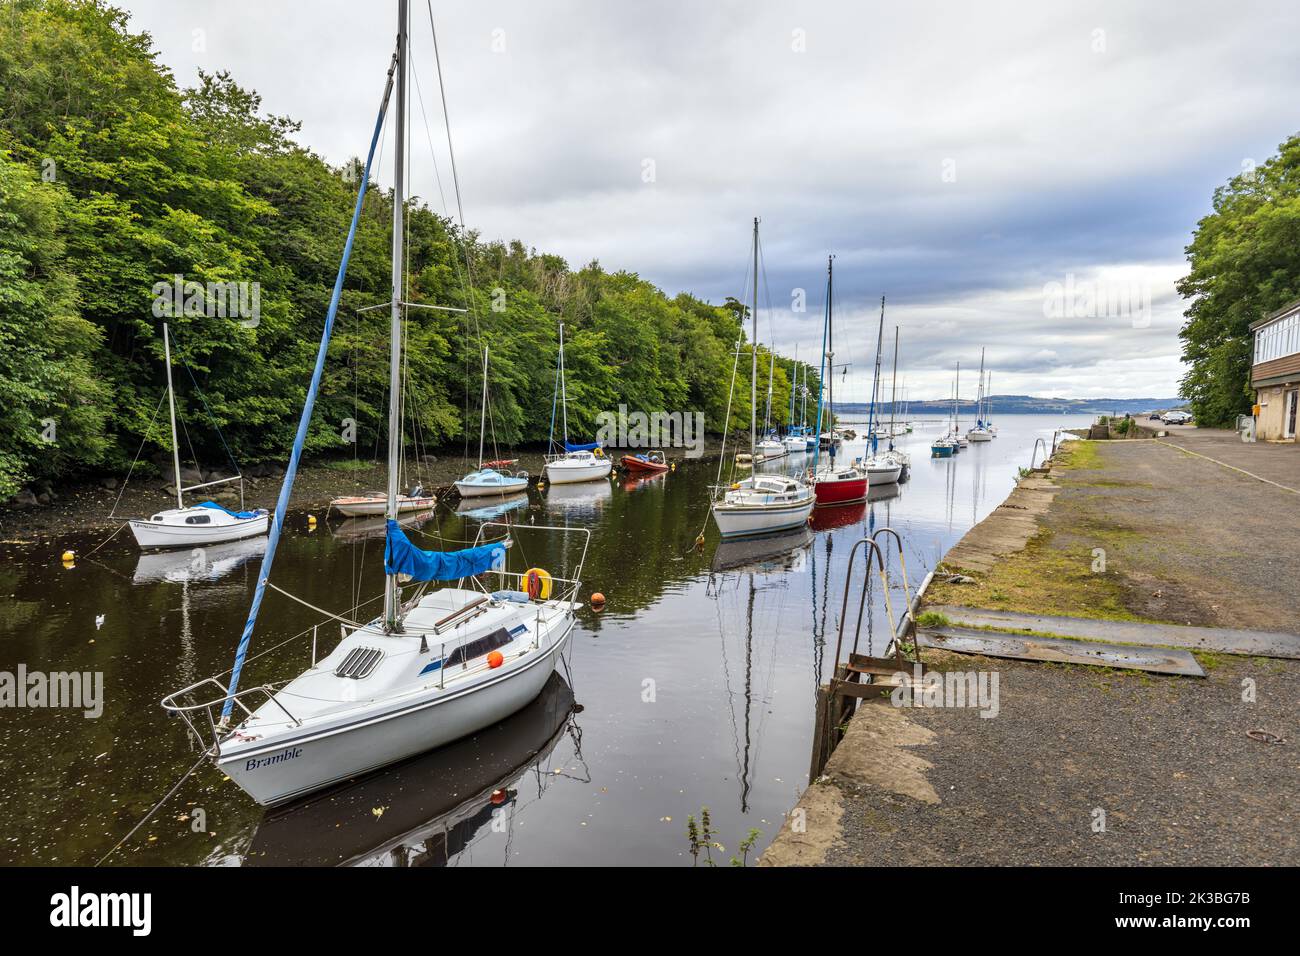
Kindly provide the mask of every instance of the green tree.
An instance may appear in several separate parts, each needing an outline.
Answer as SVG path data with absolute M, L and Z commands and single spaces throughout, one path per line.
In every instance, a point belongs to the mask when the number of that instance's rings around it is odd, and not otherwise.
M 1300 296 L 1300 133 L 1281 143 L 1278 154 L 1252 171 L 1237 176 L 1214 191 L 1213 211 L 1199 222 L 1187 252 L 1191 272 L 1179 283 L 1178 292 L 1191 301 L 1185 313 L 1186 321 L 1180 333 L 1184 360 L 1190 366 L 1180 386 L 1200 425 L 1229 427 L 1237 414 L 1248 412 L 1253 398 L 1248 379 L 1254 350 L 1250 324 Z

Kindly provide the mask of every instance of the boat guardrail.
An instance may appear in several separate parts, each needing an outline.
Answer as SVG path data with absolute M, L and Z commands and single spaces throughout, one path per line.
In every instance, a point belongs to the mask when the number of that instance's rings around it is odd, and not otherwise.
M 576 527 L 535 525 L 525 525 L 496 521 L 488 521 L 480 524 L 474 542 L 475 547 L 482 543 L 485 530 L 494 527 L 505 530 L 508 537 L 513 537 L 523 530 L 532 531 L 559 532 L 563 534 L 583 534 L 583 545 L 574 578 L 551 575 L 552 584 L 563 585 L 560 596 L 551 598 L 575 603 L 581 586 L 581 577 L 590 543 L 591 533 L 590 528 Z M 525 585 L 526 572 L 508 572 L 503 568 L 488 572 L 497 574 L 499 582 L 504 585 L 507 580 L 513 580 L 518 585 Z M 526 586 L 520 586 L 518 590 L 526 591 Z
M 204 740 L 205 734 L 195 723 L 194 716 L 196 711 L 202 711 L 207 717 L 207 732 L 211 737 L 213 748 L 219 750 L 221 737 L 230 726 L 214 718 L 214 708 L 223 707 L 227 701 L 231 701 L 248 717 L 253 716 L 253 710 L 244 702 L 244 698 L 259 694 L 277 706 L 295 726 L 301 726 L 301 721 L 288 710 L 276 696 L 276 688 L 267 685 L 245 688 L 235 693 L 230 693 L 229 688 L 214 677 L 209 677 L 169 694 L 160 701 L 162 708 L 169 713 L 180 717 L 199 740 Z M 186 699 L 197 695 L 198 690 L 209 686 L 219 692 L 220 696 L 196 701 Z

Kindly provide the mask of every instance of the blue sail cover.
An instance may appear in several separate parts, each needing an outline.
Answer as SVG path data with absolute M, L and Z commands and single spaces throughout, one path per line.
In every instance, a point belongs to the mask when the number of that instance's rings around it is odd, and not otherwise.
M 198 504 L 197 507 L 206 508 L 216 510 L 239 519 L 250 519 L 267 513 L 261 510 L 241 511 L 233 511 L 224 507 L 213 501 L 206 501 Z
M 472 576 L 504 567 L 506 547 L 502 542 L 451 552 L 435 552 L 419 549 L 411 543 L 395 520 L 388 519 L 385 552 L 385 570 L 387 574 L 406 574 L 416 581 L 451 580 Z
M 596 442 L 584 444 L 571 443 L 566 441 L 565 446 L 566 452 L 591 451 L 601 447 L 601 442 Z

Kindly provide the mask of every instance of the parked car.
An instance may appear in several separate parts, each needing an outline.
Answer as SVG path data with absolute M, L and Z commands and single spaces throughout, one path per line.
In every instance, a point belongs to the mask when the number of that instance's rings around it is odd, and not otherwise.
M 1156 412 L 1149 415 L 1149 421 L 1153 421 L 1158 422 L 1162 421 L 1161 413 Z
M 1166 424 L 1180 425 L 1192 423 L 1193 417 L 1190 413 L 1182 411 L 1172 411 L 1164 414 L 1162 421 Z

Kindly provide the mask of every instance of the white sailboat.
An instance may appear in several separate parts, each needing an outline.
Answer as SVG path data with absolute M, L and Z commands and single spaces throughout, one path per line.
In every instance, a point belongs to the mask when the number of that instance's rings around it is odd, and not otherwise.
M 986 442 L 992 440 L 993 435 L 984 421 L 985 415 L 984 407 L 985 399 L 985 377 L 984 363 L 985 351 L 982 347 L 978 390 L 977 394 L 976 423 L 974 427 L 967 431 L 966 438 L 972 442 Z
M 858 469 L 867 475 L 869 486 L 876 486 L 897 483 L 903 470 L 902 462 L 889 453 L 877 453 L 879 432 L 873 427 L 876 423 L 876 407 L 879 396 L 882 356 L 885 297 L 882 295 L 877 348 L 873 378 L 870 411 L 871 422 L 868 431 L 868 445 L 872 452 L 857 464 Z M 889 434 L 892 439 L 892 426 Z
M 200 546 L 238 540 L 263 534 L 268 530 L 269 514 L 265 509 L 232 511 L 210 500 L 188 508 L 184 503 L 183 493 L 243 479 L 238 475 L 186 487 L 182 486 L 171 361 L 169 330 L 164 322 L 163 335 L 174 471 L 174 485 L 177 507 L 155 513 L 147 520 L 132 519 L 128 522 L 137 544 L 142 548 L 171 548 Z
M 478 468 L 454 484 L 462 498 L 470 498 L 491 496 L 498 497 L 517 494 L 527 490 L 530 475 L 525 471 L 510 472 L 502 468 L 486 466 L 484 462 L 484 442 L 487 428 L 489 350 L 485 345 L 483 355 L 483 381 L 479 455 Z
M 504 569 L 513 526 L 490 522 L 480 526 L 475 548 L 445 554 L 415 549 L 397 525 L 400 442 L 404 218 L 407 33 L 408 0 L 399 0 L 397 44 L 310 386 L 250 611 L 227 686 L 212 677 L 166 697 L 161 706 L 183 717 L 193 733 L 211 733 L 210 758 L 259 804 L 278 804 L 444 744 L 501 720 L 536 698 L 551 675 L 574 627 L 585 542 L 573 578 L 553 577 L 539 568 L 512 574 Z M 316 397 L 373 158 L 394 84 L 396 89 L 396 129 L 393 204 L 386 577 L 382 615 L 367 623 L 345 622 L 343 638 L 335 648 L 290 682 L 239 689 L 239 681 L 271 566 Z M 456 585 L 425 592 L 431 581 L 456 581 Z M 402 581 L 421 582 L 410 596 L 402 594 Z M 586 529 L 541 529 L 542 530 L 590 535 Z M 506 537 L 479 546 L 493 532 Z
M 564 327 L 562 322 L 559 327 L 559 348 L 557 360 L 556 394 L 553 398 L 551 433 L 548 440 L 551 447 L 560 447 L 562 452 L 546 455 L 543 473 L 546 480 L 552 484 L 583 482 L 608 478 L 612 470 L 612 461 L 605 456 L 601 443 L 575 444 L 568 442 L 567 417 L 567 391 L 564 360 Z M 563 444 L 554 442 L 555 407 L 558 399 L 562 422 Z
M 889 436 L 889 442 L 887 450 L 881 455 L 882 458 L 898 466 L 899 472 L 895 482 L 907 480 L 909 474 L 911 461 L 909 454 L 895 447 L 893 438 L 904 433 L 895 420 L 895 412 L 898 404 L 897 389 L 897 368 L 899 345 L 899 327 L 895 325 L 895 341 L 893 359 L 893 371 L 891 377 L 891 402 Z
M 730 538 L 769 533 L 797 527 L 807 522 L 814 505 L 814 496 L 811 488 L 798 479 L 784 476 L 755 474 L 723 489 L 722 498 L 712 504 L 711 513 L 723 537 Z M 757 438 L 756 406 L 757 402 L 758 280 L 758 219 L 754 218 L 753 234 L 754 269 L 753 288 L 753 326 L 751 392 L 751 426 L 750 437 L 751 459 L 756 462 L 761 460 Z M 782 445 L 778 458 L 787 453 Z

